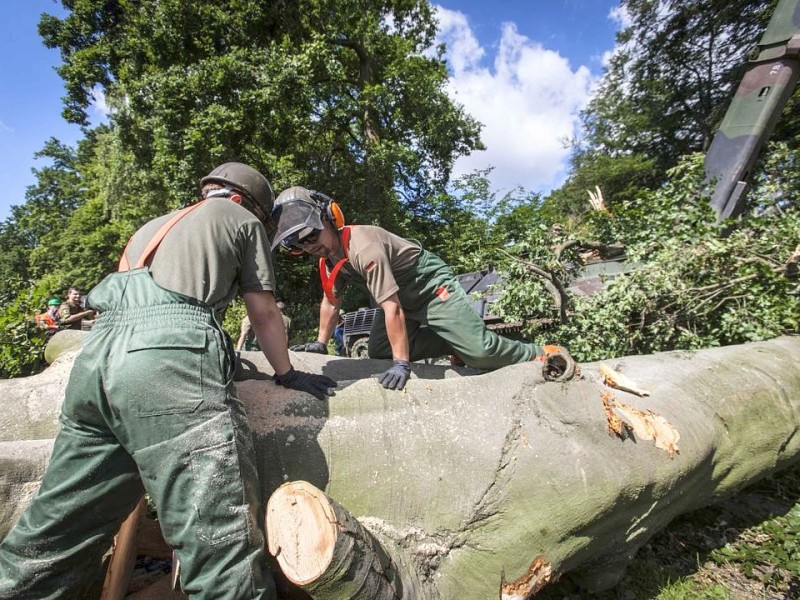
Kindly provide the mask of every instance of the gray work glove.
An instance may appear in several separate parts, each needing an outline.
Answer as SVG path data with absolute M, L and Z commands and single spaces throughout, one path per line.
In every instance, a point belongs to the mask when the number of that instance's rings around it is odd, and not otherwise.
M 333 388 L 337 387 L 337 382 L 326 376 L 313 374 L 301 371 L 297 371 L 292 367 L 289 371 L 281 375 L 274 375 L 274 381 L 278 384 L 293 389 L 306 392 L 311 394 L 320 400 L 324 400 L 329 396 L 334 396 Z
M 291 351 L 298 352 L 307 352 L 323 354 L 328 354 L 327 346 L 321 342 L 317 341 L 313 342 L 294 345 L 289 348 Z
M 411 375 L 411 370 L 409 362 L 404 360 L 394 360 L 392 367 L 380 375 L 379 382 L 384 388 L 396 390 L 402 390 Z

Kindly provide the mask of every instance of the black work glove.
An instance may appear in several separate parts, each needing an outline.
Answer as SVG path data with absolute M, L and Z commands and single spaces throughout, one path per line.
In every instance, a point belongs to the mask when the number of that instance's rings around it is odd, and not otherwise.
M 293 389 L 306 392 L 311 394 L 320 400 L 324 400 L 329 396 L 334 396 L 333 388 L 337 387 L 337 382 L 326 376 L 313 374 L 301 371 L 296 371 L 293 367 L 289 371 L 281 375 L 274 375 L 274 381 L 278 384 Z
M 396 390 L 402 390 L 411 375 L 411 370 L 409 362 L 404 360 L 394 360 L 392 367 L 380 375 L 379 382 L 384 388 Z
M 307 352 L 323 354 L 328 354 L 327 346 L 321 342 L 317 341 L 313 342 L 294 345 L 289 348 L 291 351 L 298 352 Z

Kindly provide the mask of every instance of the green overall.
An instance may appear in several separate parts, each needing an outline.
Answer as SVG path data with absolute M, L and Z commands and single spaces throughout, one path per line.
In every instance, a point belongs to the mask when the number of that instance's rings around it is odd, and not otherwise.
M 414 268 L 394 275 L 399 288 L 398 295 L 405 317 L 409 343 L 410 361 L 456 353 L 466 365 L 478 369 L 491 370 L 529 360 L 543 351 L 537 345 L 511 340 L 488 330 L 480 316 L 474 311 L 468 298 L 451 269 L 437 256 L 422 249 Z M 375 319 L 370 333 L 368 354 L 372 358 L 392 358 L 392 353 L 383 319 Z
M 101 556 L 110 546 L 112 538 L 145 489 L 156 504 L 161 529 L 180 559 L 182 589 L 192 598 L 226 599 L 275 598 L 274 582 L 268 568 L 261 525 L 263 521 L 251 433 L 232 381 L 230 341 L 221 329 L 213 310 L 207 304 L 157 286 L 146 267 L 110 275 L 89 294 L 88 303 L 101 313 L 73 366 L 60 416 L 61 426 L 46 473 L 35 499 L 0 546 L 0 600 L 74 598 L 89 578 L 97 577 Z

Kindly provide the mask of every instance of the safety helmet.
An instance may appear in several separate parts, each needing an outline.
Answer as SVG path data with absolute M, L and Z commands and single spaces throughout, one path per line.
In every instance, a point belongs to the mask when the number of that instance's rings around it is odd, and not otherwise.
M 61 304 L 61 303 L 60 299 L 56 298 L 51 298 L 47 303 L 48 306 L 56 306 Z
M 271 249 L 275 249 L 280 244 L 293 237 L 303 237 L 314 230 L 322 230 L 324 226 L 322 214 L 325 207 L 313 197 L 310 191 L 300 186 L 295 186 L 283 191 L 277 198 L 271 216 L 275 228 L 272 234 Z
M 237 162 L 228 162 L 217 167 L 200 181 L 201 188 L 208 183 L 217 183 L 234 187 L 242 192 L 261 209 L 265 216 L 269 216 L 273 208 L 274 192 L 267 178 L 255 169 L 245 164 Z

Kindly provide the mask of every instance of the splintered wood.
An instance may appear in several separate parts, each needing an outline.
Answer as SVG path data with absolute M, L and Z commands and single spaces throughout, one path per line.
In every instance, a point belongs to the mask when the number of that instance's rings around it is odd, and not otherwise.
M 531 598 L 546 585 L 558 578 L 553 576 L 553 569 L 551 564 L 545 561 L 543 556 L 537 556 L 531 564 L 527 573 L 518 579 L 512 582 L 506 582 L 503 576 L 501 579 L 501 592 L 500 596 L 501 600 L 527 600 Z
M 603 403 L 605 415 L 607 419 L 609 435 L 616 436 L 623 440 L 628 437 L 628 426 L 614 413 L 613 406 L 616 400 L 611 392 L 601 392 L 601 399 Z
M 599 369 L 602 379 L 606 385 L 644 397 L 650 395 L 649 391 L 639 388 L 637 384 L 621 373 L 601 363 Z
M 663 417 L 649 410 L 643 411 L 619 402 L 611 392 L 601 392 L 601 398 L 606 416 L 610 435 L 614 435 L 624 440 L 628 437 L 644 440 L 653 440 L 655 447 L 666 451 L 671 459 L 679 453 L 678 442 L 681 434 Z

